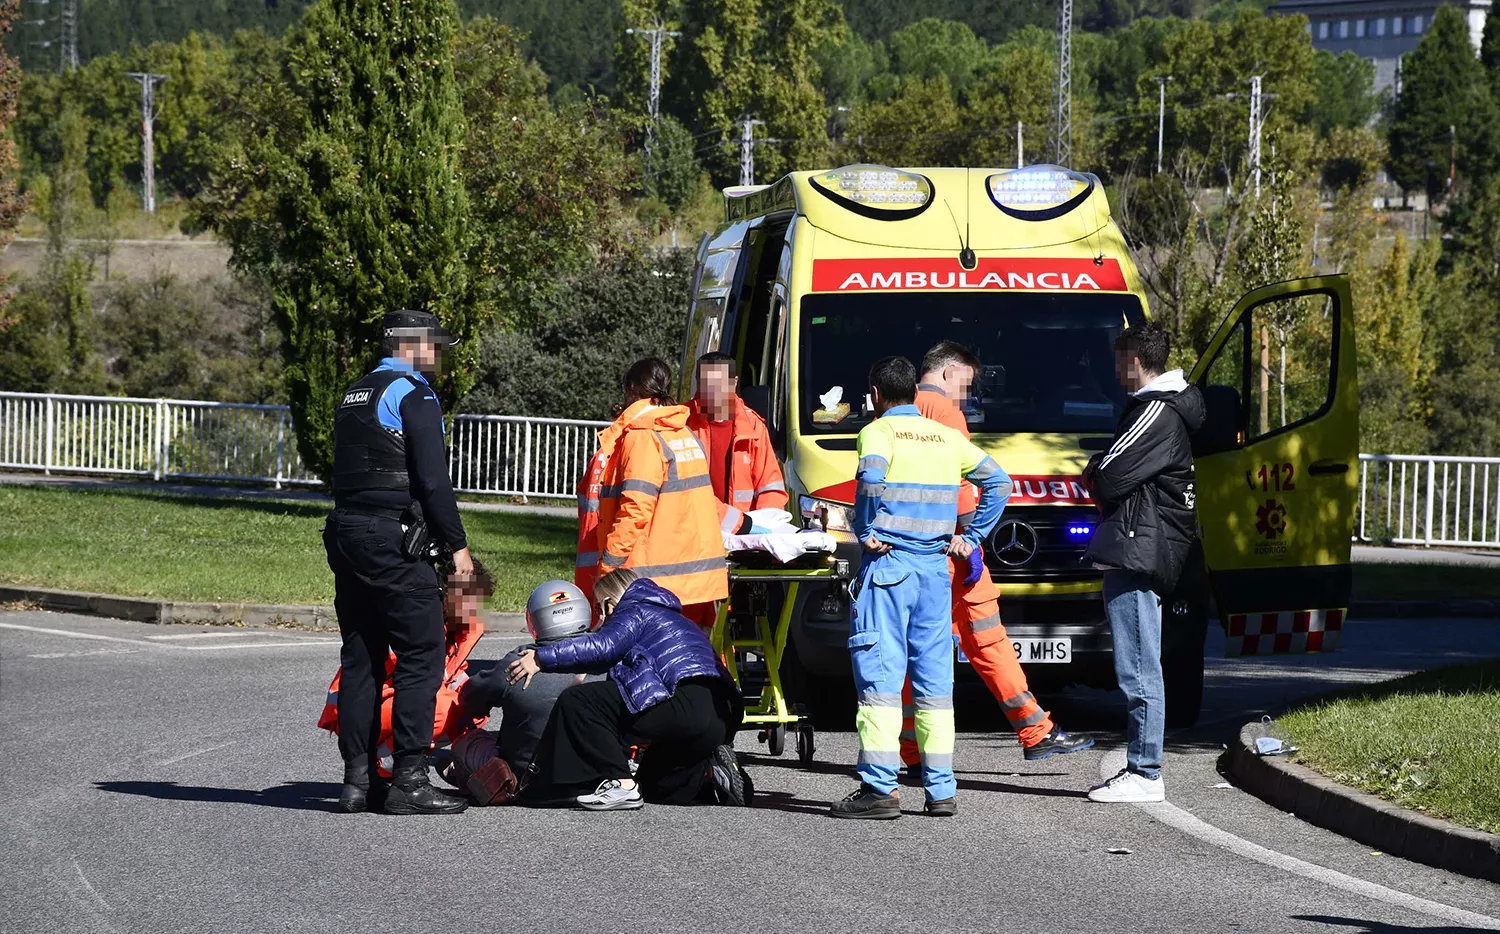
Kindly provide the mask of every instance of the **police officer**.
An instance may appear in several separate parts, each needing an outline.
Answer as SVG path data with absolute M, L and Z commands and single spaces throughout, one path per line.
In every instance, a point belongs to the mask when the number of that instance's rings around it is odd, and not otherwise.
M 444 623 L 441 582 L 420 541 L 416 504 L 434 542 L 453 552 L 454 581 L 467 580 L 474 572 L 446 463 L 442 415 L 436 395 L 423 374 L 437 371 L 442 348 L 456 343 L 434 314 L 402 309 L 384 316 L 381 362 L 375 370 L 351 385 L 336 404 L 333 482 L 334 508 L 325 526 L 324 541 L 335 582 L 335 606 L 342 635 L 342 681 L 338 699 L 339 743 L 346 769 L 338 806 L 345 812 L 366 811 L 379 747 L 381 693 L 389 650 L 394 652 L 392 727 L 393 778 L 385 794 L 384 810 L 392 814 L 455 813 L 466 809 L 467 801 L 438 792 L 428 781 L 426 755 L 430 747 L 436 695 L 444 672 Z

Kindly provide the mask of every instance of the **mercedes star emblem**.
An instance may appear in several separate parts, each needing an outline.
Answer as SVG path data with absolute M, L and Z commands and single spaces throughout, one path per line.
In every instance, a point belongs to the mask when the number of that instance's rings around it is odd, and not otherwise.
M 1036 529 L 1024 521 L 1008 520 L 999 524 L 992 535 L 991 542 L 998 560 L 1003 564 L 1010 567 L 1021 567 L 1030 562 L 1036 555 L 1039 547 L 1039 538 Z

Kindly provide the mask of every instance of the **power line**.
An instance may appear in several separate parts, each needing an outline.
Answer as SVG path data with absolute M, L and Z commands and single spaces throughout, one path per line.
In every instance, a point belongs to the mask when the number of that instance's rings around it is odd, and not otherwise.
M 747 116 L 742 120 L 740 142 L 741 155 L 740 160 L 741 170 L 740 185 L 754 185 L 754 148 L 756 144 L 754 137 L 754 127 L 764 125 L 764 122 Z M 761 142 L 771 142 L 769 139 Z
M 1073 0 L 1059 0 L 1059 11 L 1057 35 L 1058 49 L 1058 64 L 1052 146 L 1054 163 L 1066 167 L 1072 163 L 1072 117 L 1071 78 L 1072 68 L 1071 35 L 1073 15 Z
M 653 29 L 641 29 L 629 28 L 625 30 L 627 35 L 638 35 L 647 38 L 650 43 L 649 64 L 648 111 L 649 120 L 644 150 L 649 158 L 656 137 L 659 120 L 659 101 L 661 78 L 662 45 L 666 37 L 680 37 L 683 33 L 667 30 L 659 20 Z

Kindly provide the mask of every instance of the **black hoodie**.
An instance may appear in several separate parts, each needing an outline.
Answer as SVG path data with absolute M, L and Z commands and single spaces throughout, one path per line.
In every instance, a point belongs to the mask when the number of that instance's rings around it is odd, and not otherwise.
M 1128 402 L 1109 450 L 1092 456 L 1083 477 L 1104 517 L 1089 543 L 1084 559 L 1099 565 L 1137 572 L 1149 578 L 1156 593 L 1165 594 L 1175 586 L 1196 533 L 1194 471 L 1190 438 L 1202 425 L 1206 416 L 1203 398 L 1197 387 L 1186 383 L 1178 370 L 1157 378 Z

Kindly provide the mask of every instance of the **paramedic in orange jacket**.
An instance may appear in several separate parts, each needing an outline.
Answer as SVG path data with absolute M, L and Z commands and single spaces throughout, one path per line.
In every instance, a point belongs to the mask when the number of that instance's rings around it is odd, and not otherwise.
M 671 366 L 656 357 L 634 363 L 624 378 L 628 398 L 635 399 L 611 428 L 618 428 L 611 453 L 601 460 L 598 476 L 598 523 L 595 537 L 599 576 L 624 566 L 673 593 L 683 605 L 683 614 L 707 629 L 715 620 L 715 602 L 728 596 L 728 572 L 707 459 L 697 439 L 687 427 L 689 408 L 674 404 L 670 396 Z
M 745 533 L 750 527 L 748 512 L 761 509 L 785 509 L 788 499 L 784 481 L 764 420 L 737 396 L 738 382 L 735 359 L 727 353 L 712 352 L 698 358 L 696 375 L 696 394 L 690 406 L 689 428 L 698 439 L 707 456 L 713 492 L 720 504 L 720 530 L 725 533 Z
M 983 562 L 982 549 L 975 549 L 969 561 L 949 560 L 952 582 L 952 619 L 960 645 L 978 675 L 1000 703 L 1012 728 L 1017 732 L 1026 759 L 1033 760 L 1093 747 L 1093 739 L 1058 731 L 1047 712 L 1042 710 L 1029 690 L 1028 682 L 998 613 L 1000 593 Z M 960 407 L 980 369 L 980 361 L 962 345 L 942 340 L 923 357 L 916 402 L 921 415 L 969 435 L 967 420 Z M 904 718 L 902 738 L 902 760 L 908 766 L 918 762 L 910 682 L 903 690 Z M 958 529 L 962 530 L 974 516 L 978 497 L 972 484 L 965 483 L 960 492 Z

